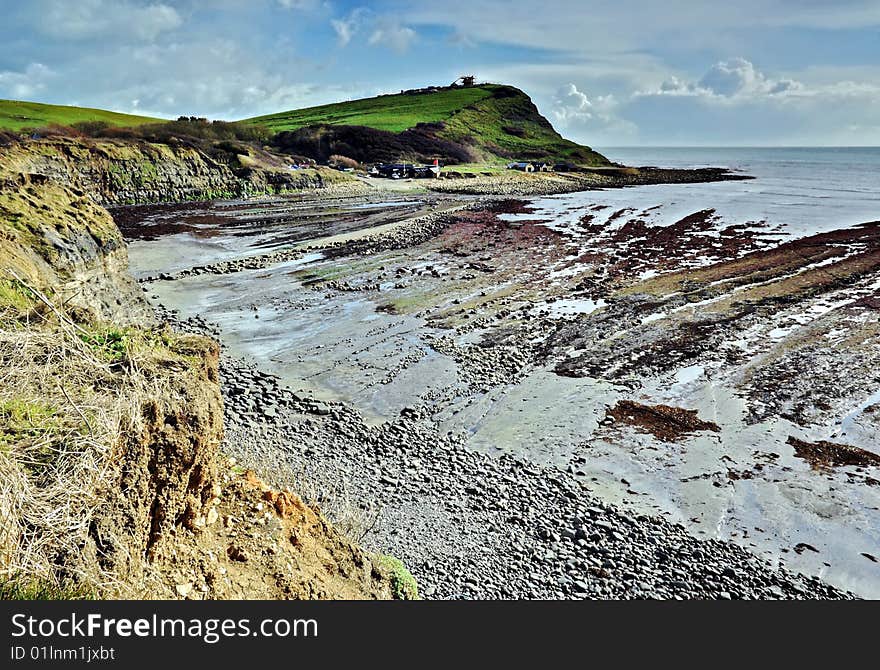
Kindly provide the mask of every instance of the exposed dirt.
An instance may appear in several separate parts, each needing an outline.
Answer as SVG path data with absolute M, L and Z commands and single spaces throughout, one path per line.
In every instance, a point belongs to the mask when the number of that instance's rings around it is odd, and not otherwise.
M 392 595 L 388 571 L 377 558 L 359 549 L 341 535 L 315 510 L 309 507 L 293 492 L 270 488 L 251 471 L 240 474 L 235 467 L 224 459 L 221 477 L 206 515 L 193 526 L 165 539 L 158 548 L 154 564 L 162 577 L 162 585 L 150 597 L 200 599 L 390 599 Z

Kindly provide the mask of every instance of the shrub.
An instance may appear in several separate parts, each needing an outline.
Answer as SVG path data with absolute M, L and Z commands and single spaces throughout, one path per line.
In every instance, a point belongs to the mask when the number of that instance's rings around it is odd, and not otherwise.
M 264 143 L 270 140 L 272 132 L 261 126 L 216 120 L 210 121 L 204 118 L 180 116 L 177 120 L 164 122 L 144 124 L 132 127 L 116 127 L 101 121 L 89 121 L 77 123 L 71 128 L 67 129 L 67 133 L 75 133 L 79 136 L 133 139 L 137 139 L 160 143 L 167 143 L 173 140 L 179 140 L 185 143 L 198 144 L 202 141 L 216 142 L 221 141 L 235 141 Z
M 65 137 L 80 138 L 85 137 L 84 133 L 73 127 L 54 123 L 46 126 L 26 129 L 26 132 L 42 137 Z
M 90 137 L 96 137 L 107 131 L 111 126 L 107 121 L 94 120 L 96 121 L 85 121 L 74 123 L 72 127 L 79 132 Z
M 93 332 L 86 332 L 80 333 L 80 337 L 85 343 L 90 345 L 97 351 L 110 361 L 115 362 L 123 359 L 127 353 L 128 343 L 128 334 L 122 330 L 112 328 L 104 330 L 97 330 Z
M 527 134 L 524 128 L 517 126 L 506 125 L 501 128 L 507 134 L 522 138 L 524 138 Z
M 391 576 L 391 587 L 393 597 L 398 600 L 418 600 L 419 598 L 417 583 L 412 575 L 402 561 L 392 556 L 384 555 L 379 557 L 379 564 L 390 572 Z
M 284 131 L 275 136 L 273 143 L 275 147 L 287 153 L 307 156 L 326 163 L 334 155 L 345 156 L 360 163 L 391 162 L 399 160 L 428 161 L 436 157 L 447 163 L 471 162 L 472 158 L 470 150 L 462 144 L 438 137 L 436 133 L 443 124 L 419 124 L 414 128 L 398 133 L 360 126 L 322 124 L 304 127 L 293 131 Z

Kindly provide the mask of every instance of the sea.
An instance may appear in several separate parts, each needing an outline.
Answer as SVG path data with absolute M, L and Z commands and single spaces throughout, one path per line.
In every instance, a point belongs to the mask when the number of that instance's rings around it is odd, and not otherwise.
M 671 223 L 689 213 L 704 209 L 715 209 L 718 216 L 726 223 L 764 222 L 785 236 L 801 236 L 880 219 L 880 147 L 718 147 L 664 147 L 660 148 L 610 147 L 597 149 L 611 160 L 633 166 L 653 166 L 682 168 L 721 167 L 756 178 L 752 180 L 685 185 L 656 185 L 577 195 L 572 199 L 644 209 L 655 206 L 655 224 Z

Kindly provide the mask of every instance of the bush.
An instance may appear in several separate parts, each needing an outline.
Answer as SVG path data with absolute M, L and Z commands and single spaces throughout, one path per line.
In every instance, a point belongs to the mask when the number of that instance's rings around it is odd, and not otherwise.
M 129 343 L 129 339 L 128 335 L 125 331 L 114 328 L 100 329 L 93 332 L 83 332 L 79 334 L 81 340 L 92 347 L 107 359 L 114 362 L 122 360 L 126 356 Z
M 397 133 L 362 126 L 334 125 L 323 124 L 304 127 L 293 131 L 284 131 L 275 136 L 273 143 L 275 147 L 287 153 L 307 156 L 322 162 L 328 162 L 333 155 L 343 156 L 362 164 L 403 160 L 427 162 L 438 157 L 445 163 L 471 162 L 472 156 L 468 148 L 458 143 L 441 138 L 436 135 L 442 124 L 420 124 L 414 128 Z
M 77 123 L 71 128 L 67 129 L 67 133 L 74 133 L 79 136 L 130 139 L 137 139 L 159 143 L 165 143 L 176 140 L 196 146 L 201 141 L 217 142 L 222 141 L 235 141 L 264 143 L 270 140 L 271 132 L 264 127 L 233 122 L 217 121 L 209 121 L 204 118 L 183 116 L 173 121 L 145 124 L 132 127 L 116 127 L 102 121 L 89 121 Z
M 526 132 L 524 128 L 517 126 L 506 125 L 501 128 L 507 134 L 522 138 L 526 137 Z
M 107 131 L 111 126 L 108 122 L 95 120 L 97 121 L 85 121 L 74 123 L 72 127 L 76 130 L 84 135 L 91 137 L 96 137 Z
M 391 588 L 394 599 L 399 600 L 418 600 L 419 598 L 417 583 L 412 575 L 402 561 L 392 556 L 384 555 L 379 557 L 379 564 L 391 573 Z
M 63 137 L 80 138 L 85 137 L 85 134 L 76 128 L 71 126 L 67 126 L 60 124 L 48 124 L 50 125 L 40 127 L 25 129 L 25 132 L 36 135 L 40 137 Z

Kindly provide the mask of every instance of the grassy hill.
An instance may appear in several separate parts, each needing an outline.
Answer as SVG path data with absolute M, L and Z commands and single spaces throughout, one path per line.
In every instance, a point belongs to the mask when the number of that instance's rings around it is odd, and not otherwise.
M 0 128 L 15 131 L 25 128 L 37 128 L 55 124 L 68 126 L 82 121 L 102 121 L 115 126 L 133 126 L 161 121 L 161 119 L 132 115 L 97 109 L 8 100 L 0 100 Z
M 295 130 L 305 126 L 321 124 L 355 125 L 393 132 L 401 132 L 422 123 L 445 121 L 458 111 L 492 95 L 492 91 L 487 87 L 446 89 L 424 94 L 397 94 L 330 104 L 256 117 L 245 121 L 265 126 L 274 132 Z
M 146 126 L 165 120 L 95 109 L 6 100 L 0 100 L 0 129 L 15 131 L 57 124 L 67 126 L 86 121 L 101 121 L 115 127 L 142 127 L 156 131 L 152 135 L 173 134 L 204 136 L 195 131 L 211 130 L 213 140 L 223 140 L 212 131 L 224 126 L 238 139 L 248 139 L 248 134 L 271 132 L 275 148 L 288 153 L 326 161 L 332 156 L 344 156 L 361 163 L 402 160 L 427 161 L 436 158 L 450 164 L 479 162 L 499 165 L 514 160 L 568 162 L 583 165 L 606 165 L 608 159 L 589 148 L 566 139 L 557 132 L 524 92 L 511 86 L 485 84 L 472 87 L 449 87 L 419 90 L 284 112 L 247 119 L 234 124 L 211 124 L 181 127 L 178 122 L 163 123 L 161 127 Z M 270 138 L 261 136 L 259 141 L 264 144 Z
M 496 162 L 512 160 L 563 160 L 585 165 L 602 165 L 609 161 L 589 148 L 563 138 L 539 112 L 529 97 L 517 88 L 503 85 L 485 84 L 469 88 L 444 88 L 439 90 L 411 92 L 319 106 L 247 119 L 243 123 L 262 125 L 281 135 L 286 148 L 313 155 L 316 147 L 325 153 L 348 155 L 360 145 L 390 146 L 403 157 L 417 158 L 440 154 L 462 160 L 463 155 L 473 160 Z M 351 155 L 357 160 L 383 160 L 385 155 Z M 380 133 L 362 131 L 359 138 L 356 128 L 371 129 Z

